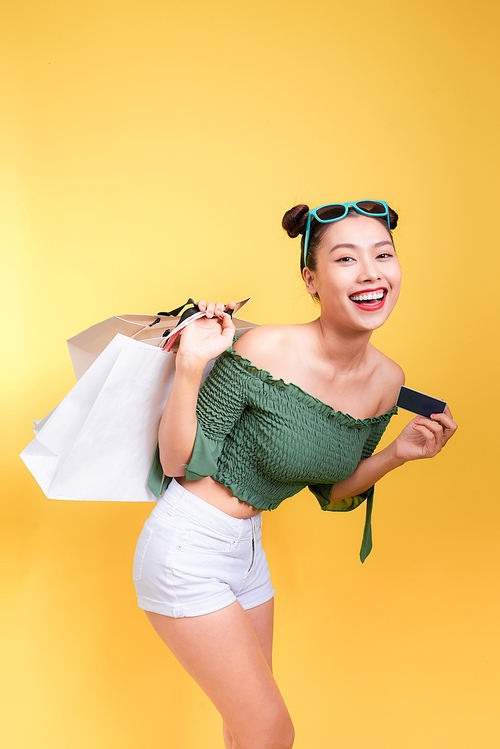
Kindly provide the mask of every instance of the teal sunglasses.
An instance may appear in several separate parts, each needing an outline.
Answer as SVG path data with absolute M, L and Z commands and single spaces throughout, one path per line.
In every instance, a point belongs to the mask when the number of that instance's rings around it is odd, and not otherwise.
M 303 254 L 305 267 L 307 264 L 307 258 L 312 217 L 320 223 L 326 224 L 338 221 L 346 217 L 350 208 L 363 215 L 380 218 L 386 217 L 389 230 L 395 228 L 397 221 L 397 216 L 388 205 L 386 201 L 364 200 L 354 202 L 328 204 L 318 207 L 309 211 L 306 227 Z

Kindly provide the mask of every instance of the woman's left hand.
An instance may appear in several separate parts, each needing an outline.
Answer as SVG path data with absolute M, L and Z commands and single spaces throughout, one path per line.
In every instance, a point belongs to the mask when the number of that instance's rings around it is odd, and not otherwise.
M 409 423 L 393 443 L 397 459 L 402 462 L 425 458 L 431 458 L 437 455 L 457 430 L 457 425 L 453 420 L 449 407 L 447 406 L 443 414 L 432 414 L 432 418 L 417 417 Z

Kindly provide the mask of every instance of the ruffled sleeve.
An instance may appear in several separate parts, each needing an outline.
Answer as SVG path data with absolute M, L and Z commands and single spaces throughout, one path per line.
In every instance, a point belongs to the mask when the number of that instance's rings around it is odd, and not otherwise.
M 366 515 L 360 554 L 361 561 L 364 562 L 372 548 L 372 538 L 371 519 L 373 507 L 374 486 L 356 496 L 334 501 L 330 500 L 330 494 L 333 484 L 318 484 L 307 487 L 316 497 L 322 509 L 326 511 L 345 512 L 355 509 L 366 500 Z M 397 408 L 395 407 L 390 411 L 382 416 L 372 420 L 371 427 L 363 448 L 361 459 L 366 459 L 372 455 L 388 425 L 390 418 L 397 413 Z
M 220 455 L 225 439 L 239 419 L 247 403 L 245 383 L 246 379 L 244 373 L 237 367 L 230 350 L 220 356 L 200 391 L 197 406 L 197 418 L 198 426 L 191 459 L 186 466 L 186 480 L 194 480 L 213 475 L 217 470 L 217 461 Z
M 229 434 L 241 415 L 247 403 L 244 373 L 235 364 L 231 349 L 219 357 L 206 380 L 200 389 L 197 406 L 197 429 L 191 457 L 185 468 L 186 480 L 191 481 L 214 475 L 217 471 L 217 461 L 221 453 L 225 438 Z M 164 476 L 159 459 L 159 451 L 157 447 L 148 485 L 155 496 L 159 497 L 165 490 L 171 480 Z

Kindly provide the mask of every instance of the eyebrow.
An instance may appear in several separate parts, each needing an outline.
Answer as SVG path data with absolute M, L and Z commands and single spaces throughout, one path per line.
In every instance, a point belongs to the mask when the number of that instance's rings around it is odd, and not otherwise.
M 357 249 L 358 247 L 357 245 L 349 243 L 340 243 L 333 246 L 330 251 L 331 252 L 339 248 L 353 249 Z M 393 246 L 393 242 L 389 240 L 383 240 L 372 245 L 372 246 L 376 248 L 389 244 L 389 245 Z

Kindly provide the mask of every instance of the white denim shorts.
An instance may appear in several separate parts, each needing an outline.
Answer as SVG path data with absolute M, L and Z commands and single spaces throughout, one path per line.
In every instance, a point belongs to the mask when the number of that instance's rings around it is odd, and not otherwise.
M 145 610 L 173 617 L 191 617 L 210 613 L 225 607 L 238 600 L 244 609 L 249 609 L 264 603 L 272 598 L 274 594 L 265 553 L 262 548 L 261 537 L 262 515 L 246 519 L 237 519 L 223 512 L 186 490 L 173 479 L 145 523 L 136 547 L 133 566 L 133 575 L 139 607 Z

